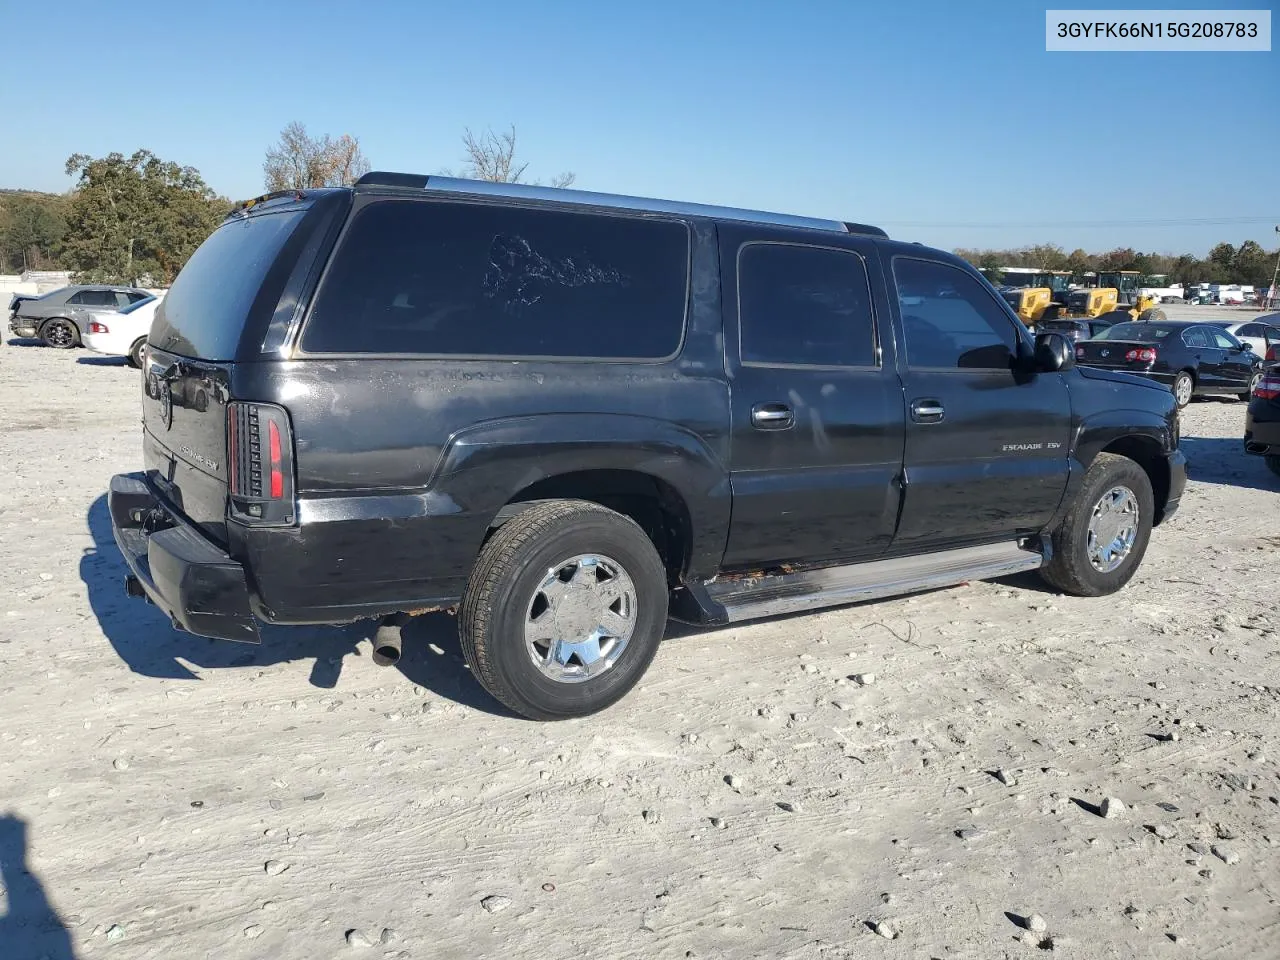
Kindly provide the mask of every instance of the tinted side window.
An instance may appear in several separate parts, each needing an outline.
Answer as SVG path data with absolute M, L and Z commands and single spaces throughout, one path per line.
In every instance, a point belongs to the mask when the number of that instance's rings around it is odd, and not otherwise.
M 149 298 L 151 295 L 146 293 L 138 292 L 131 292 L 127 294 L 128 301 L 131 303 L 137 303 Z
M 1209 339 L 1205 330 L 1201 328 L 1192 328 L 1184 332 L 1183 339 L 1187 346 L 1206 348 L 1210 347 Z
M 1257 324 L 1246 324 L 1238 329 L 1237 336 L 1244 337 L 1255 337 L 1260 335 L 1261 331 L 1261 325 Z
M 79 291 L 68 298 L 66 303 L 70 305 L 81 305 L 86 303 L 86 291 Z
M 896 257 L 893 267 L 903 321 L 908 365 L 914 367 L 982 369 L 1008 369 L 1016 350 L 1017 335 L 1011 321 L 981 284 L 964 271 L 946 264 L 905 257 Z
M 397 353 L 658 359 L 675 353 L 683 337 L 690 237 L 685 224 L 669 221 L 490 205 L 415 201 L 380 201 L 358 212 L 329 268 L 301 340 L 307 352 Z
M 70 302 L 88 306 L 107 307 L 113 308 L 117 305 L 116 296 L 113 291 L 95 290 L 88 290 L 79 292 Z
M 1265 329 L 1266 342 L 1269 344 L 1274 343 L 1280 343 L 1280 327 L 1267 326 Z
M 1241 345 L 1235 338 L 1223 331 L 1214 329 L 1212 335 L 1216 346 L 1221 349 L 1232 349 L 1237 348 Z
M 850 251 L 777 243 L 750 243 L 739 252 L 738 274 L 741 359 L 747 363 L 874 367 L 877 363 L 875 334 L 867 272 L 863 258 Z

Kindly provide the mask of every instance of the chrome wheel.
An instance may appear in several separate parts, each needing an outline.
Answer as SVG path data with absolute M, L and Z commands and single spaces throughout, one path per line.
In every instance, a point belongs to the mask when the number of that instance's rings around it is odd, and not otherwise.
M 543 675 L 558 682 L 577 683 L 599 676 L 616 663 L 630 640 L 637 622 L 637 594 L 633 581 L 621 564 L 607 556 L 588 554 L 573 557 L 550 569 L 535 591 L 527 609 L 524 628 L 526 647 L 533 662 Z
M 1106 492 L 1094 506 L 1088 525 L 1087 551 L 1090 564 L 1096 571 L 1108 573 L 1118 568 L 1130 553 L 1136 540 L 1139 527 L 1139 513 L 1137 497 L 1127 486 L 1115 486 Z
M 1174 387 L 1175 398 L 1180 407 L 1188 404 L 1191 400 L 1193 389 L 1193 384 L 1190 377 L 1183 375 L 1178 378 Z
M 1246 398 L 1249 398 L 1256 389 L 1262 378 L 1262 373 L 1255 373 L 1251 378 L 1247 390 L 1241 395 Z

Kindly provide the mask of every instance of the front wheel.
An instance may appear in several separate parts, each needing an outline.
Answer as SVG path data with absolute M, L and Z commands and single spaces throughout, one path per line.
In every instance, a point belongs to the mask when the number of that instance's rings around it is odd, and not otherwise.
M 1258 372 L 1251 377 L 1247 390 L 1237 395 L 1241 401 L 1248 402 L 1250 401 L 1253 393 L 1262 378 L 1262 374 Z
M 668 596 L 665 567 L 648 535 L 631 519 L 588 501 L 562 500 L 535 504 L 499 527 L 482 550 L 470 577 L 459 616 L 460 643 L 469 667 L 487 691 L 517 714 L 536 720 L 556 720 L 589 715 L 614 704 L 636 684 L 652 661 L 666 624 Z
M 58 349 L 68 349 L 77 346 L 80 342 L 79 331 L 71 321 L 61 318 L 56 318 L 47 322 L 41 330 L 40 336 L 46 346 Z
M 1174 379 L 1171 389 L 1178 407 L 1182 408 L 1188 405 L 1192 397 L 1194 388 L 1194 381 L 1192 375 L 1186 371 L 1180 371 Z
M 1123 456 L 1103 453 L 1097 456 L 1087 472 L 1081 488 L 1058 529 L 1052 536 L 1053 556 L 1040 573 L 1048 583 L 1065 593 L 1090 597 L 1107 595 L 1122 589 L 1136 572 L 1148 545 L 1154 517 L 1154 499 L 1150 481 L 1145 471 L 1135 462 Z

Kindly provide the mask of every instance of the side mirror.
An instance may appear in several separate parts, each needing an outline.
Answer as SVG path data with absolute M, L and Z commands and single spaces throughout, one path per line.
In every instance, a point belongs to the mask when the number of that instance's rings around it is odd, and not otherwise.
M 1075 352 L 1073 343 L 1062 334 L 1054 333 L 1037 334 L 1034 358 L 1036 368 L 1043 372 L 1059 372 L 1071 369 L 1075 364 Z

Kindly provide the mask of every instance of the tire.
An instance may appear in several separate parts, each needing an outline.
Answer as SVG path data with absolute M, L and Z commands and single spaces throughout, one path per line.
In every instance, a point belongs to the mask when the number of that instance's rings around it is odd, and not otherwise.
M 79 330 L 73 322 L 64 318 L 55 318 L 46 322 L 40 329 L 40 337 L 46 346 L 58 349 L 69 349 L 80 345 L 80 337 Z
M 1043 579 L 1062 592 L 1076 596 L 1095 597 L 1114 593 L 1125 586 L 1139 567 L 1148 545 L 1154 514 L 1154 499 L 1149 477 L 1137 463 L 1125 457 L 1104 453 L 1097 456 L 1086 473 L 1081 487 L 1059 527 L 1052 535 L 1053 556 L 1041 572 Z M 1108 501 L 1117 504 L 1131 502 L 1135 513 L 1131 515 L 1113 513 L 1109 522 L 1102 517 L 1101 531 L 1117 530 L 1112 543 L 1118 542 L 1127 524 L 1131 524 L 1132 534 L 1121 556 L 1103 554 L 1091 560 L 1090 535 L 1096 513 Z M 1095 559 L 1114 562 L 1114 566 L 1095 563 Z M 1130 499 L 1114 496 L 1122 490 Z
M 1167 316 L 1165 312 L 1157 307 L 1152 307 L 1139 314 L 1137 320 L 1141 322 L 1160 322 L 1166 320 Z
M 633 520 L 593 503 L 571 499 L 538 503 L 501 525 L 482 549 L 471 574 L 459 615 L 460 643 L 469 667 L 487 691 L 516 714 L 535 720 L 558 720 L 589 715 L 613 705 L 639 681 L 655 655 L 667 621 L 668 591 L 665 567 L 651 540 Z M 575 653 L 552 656 L 554 642 L 538 646 L 536 628 L 526 634 L 526 625 L 555 610 L 551 592 L 553 577 L 570 586 L 575 605 L 560 608 L 575 620 L 603 624 L 610 611 L 630 624 L 630 633 L 612 664 L 597 639 L 584 644 L 584 658 Z M 569 636 L 589 637 L 581 625 L 568 627 Z M 620 594 L 617 603 L 605 609 L 600 606 L 614 593 Z M 565 629 L 552 621 L 552 638 Z M 602 584 L 614 583 L 612 592 L 599 593 Z M 599 673 L 588 675 L 593 656 Z M 581 562 L 590 556 L 600 560 L 597 565 Z
M 1190 401 L 1194 392 L 1194 377 L 1190 372 L 1185 370 L 1178 373 L 1171 386 L 1171 391 L 1179 408 L 1185 407 Z
M 1238 397 L 1242 402 L 1250 402 L 1252 394 L 1257 385 L 1262 380 L 1262 372 L 1257 372 L 1252 376 L 1247 390 L 1239 394 Z
M 1280 476 L 1280 455 L 1276 455 L 1266 455 L 1264 459 L 1267 466 L 1275 475 Z
M 147 342 L 145 337 L 139 339 L 131 347 L 128 357 L 128 361 L 130 365 L 141 370 L 145 363 Z

